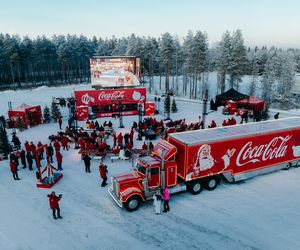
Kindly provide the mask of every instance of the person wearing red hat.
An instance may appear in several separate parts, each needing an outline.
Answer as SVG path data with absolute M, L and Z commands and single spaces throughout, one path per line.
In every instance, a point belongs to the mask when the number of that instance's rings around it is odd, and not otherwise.
M 60 211 L 59 202 L 62 197 L 62 195 L 56 196 L 55 192 L 53 190 L 50 195 L 49 193 L 47 196 L 49 200 L 49 204 L 51 209 L 52 209 L 53 214 L 53 218 L 55 219 L 60 218 L 60 219 L 62 218 L 60 214 Z M 56 210 L 57 212 L 57 218 L 56 215 Z

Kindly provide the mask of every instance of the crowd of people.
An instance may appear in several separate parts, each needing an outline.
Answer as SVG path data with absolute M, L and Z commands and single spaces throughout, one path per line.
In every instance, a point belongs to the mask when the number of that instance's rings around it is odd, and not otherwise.
M 171 120 L 164 122 L 163 120 L 157 121 L 156 118 L 144 118 L 141 123 L 133 122 L 131 129 L 127 132 L 115 132 L 111 121 L 101 124 L 97 121 L 86 121 L 86 129 L 82 128 L 76 129 L 66 126 L 64 131 L 62 131 L 62 118 L 60 117 L 58 121 L 60 131 L 55 135 L 49 135 L 50 143 L 45 145 L 39 141 L 36 145 L 33 142 L 25 141 L 23 145 L 15 132 L 12 136 L 12 140 L 15 151 L 10 154 L 10 161 L 9 165 L 14 180 L 20 180 L 18 173 L 19 158 L 23 167 L 32 171 L 34 161 L 37 168 L 41 160 L 46 158 L 48 162 L 53 163 L 55 157 L 58 171 L 62 171 L 63 156 L 60 150 L 68 151 L 70 147 L 70 143 L 74 143 L 74 148 L 80 148 L 82 152 L 82 159 L 84 163 L 86 173 L 91 173 L 91 156 L 89 152 L 94 150 L 100 153 L 105 153 L 109 152 L 113 154 L 118 154 L 121 152 L 126 157 L 130 157 L 134 146 L 134 134 L 136 133 L 139 140 L 144 133 L 150 130 L 159 135 L 163 138 L 167 138 L 169 133 L 179 132 L 193 130 L 197 130 L 203 128 L 203 122 L 199 115 L 199 121 L 194 123 L 186 123 L 185 119 Z M 161 210 L 161 201 L 163 201 L 163 212 L 168 212 L 170 209 L 169 205 L 170 195 L 170 189 L 166 188 L 157 192 L 153 196 L 155 213 L 159 214 Z M 62 197 L 61 195 L 57 196 L 54 191 L 48 195 L 50 207 L 53 210 L 53 219 L 61 218 L 60 213 L 59 202 Z M 101 179 L 101 187 L 107 186 L 108 172 L 108 167 L 102 161 L 99 165 L 99 176 Z M 151 141 L 147 143 L 144 140 L 140 149 L 149 153 L 153 150 L 154 146 Z M 222 126 L 228 126 L 235 125 L 237 122 L 233 116 L 222 121 Z M 243 113 L 241 123 L 248 122 L 248 113 Z M 214 119 L 207 128 L 213 128 L 218 126 Z M 277 120 L 279 113 L 273 117 Z M 111 137 L 111 140 L 107 140 Z

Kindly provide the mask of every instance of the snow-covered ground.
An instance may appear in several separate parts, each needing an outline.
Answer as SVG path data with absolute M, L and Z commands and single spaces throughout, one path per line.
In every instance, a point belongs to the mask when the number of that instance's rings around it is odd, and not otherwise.
M 300 202 L 298 198 L 300 191 L 300 169 L 293 168 L 288 171 L 281 171 L 258 177 L 236 184 L 221 183 L 215 191 L 204 191 L 195 197 L 188 192 L 172 196 L 170 204 L 171 213 L 156 215 L 151 202 L 143 204 L 139 210 L 133 213 L 129 213 L 119 208 L 110 197 L 106 188 L 101 188 L 98 167 L 99 161 L 93 160 L 90 174 L 84 173 L 84 167 L 77 150 L 71 149 L 63 152 L 63 179 L 50 190 L 36 188 L 35 170 L 31 172 L 27 169 L 19 169 L 20 181 L 14 181 L 8 166 L 8 161 L 0 161 L 0 249 L 6 250 L 15 249 L 46 249 L 159 249 L 292 249 L 300 249 Z M 50 105 L 52 96 L 68 97 L 74 89 L 87 89 L 87 85 L 53 88 L 43 87 L 33 90 L 0 92 L 0 114 L 7 113 L 7 102 L 11 100 L 14 107 L 24 102 L 31 105 L 35 104 Z M 59 125 L 52 123 L 31 128 L 18 134 L 21 140 L 48 143 L 48 135 L 56 133 Z M 197 121 L 202 112 L 202 104 L 198 102 L 189 102 L 184 100 L 178 101 L 178 114 L 172 114 L 172 119 L 185 118 L 189 122 Z M 64 195 L 60 203 L 63 220 L 53 220 L 46 195 L 52 190 Z M 131 169 L 131 163 L 125 161 L 111 163 L 107 158 L 105 162 L 109 167 L 109 176 Z M 218 124 L 228 117 L 214 111 L 207 116 L 207 124 L 214 118 Z M 129 130 L 131 124 L 138 117 L 124 117 L 125 130 Z M 118 128 L 118 120 L 113 120 L 114 127 Z M 290 115 L 290 112 L 284 112 L 281 117 Z M 97 119 L 101 124 L 105 119 Z M 62 113 L 68 114 L 65 108 Z M 66 118 L 63 125 L 66 125 Z

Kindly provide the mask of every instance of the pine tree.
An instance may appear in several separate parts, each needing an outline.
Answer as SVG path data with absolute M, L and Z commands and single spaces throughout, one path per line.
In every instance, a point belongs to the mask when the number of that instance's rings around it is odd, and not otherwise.
M 242 80 L 242 78 L 241 78 L 245 73 L 246 64 L 247 60 L 246 55 L 246 48 L 245 48 L 241 30 L 238 30 L 233 33 L 231 41 L 231 45 L 230 62 L 228 66 L 228 72 L 230 75 L 230 86 L 239 89 L 239 84 Z
M 164 63 L 165 69 L 165 93 L 167 94 L 169 91 L 170 90 L 169 85 L 170 69 L 172 60 L 173 60 L 175 49 L 174 40 L 172 36 L 168 33 L 164 33 L 162 36 L 160 44 L 160 55 L 163 65 Z
M 1 116 L 0 119 L 0 154 L 3 154 L 6 160 L 8 156 L 8 155 L 11 150 L 7 136 L 7 133 L 5 127 L 5 120 L 4 116 Z
M 231 43 L 232 45 L 231 39 L 232 39 L 229 31 L 227 31 L 223 34 L 222 39 L 217 48 L 216 55 L 216 59 L 215 59 L 218 75 L 218 87 L 222 93 L 226 92 L 225 91 L 226 75 L 228 72 L 230 62 L 231 54 Z
M 269 118 L 269 105 L 266 105 L 264 110 L 262 112 L 262 120 L 268 120 Z
M 164 108 L 164 110 L 167 116 L 166 119 L 170 119 L 170 105 L 171 107 L 170 96 L 168 92 L 165 97 Z
M 59 108 L 57 104 L 53 101 L 52 100 L 51 109 L 51 113 L 54 120 L 55 121 L 59 120 L 58 119 L 61 115 L 60 109 Z
M 172 104 L 172 105 L 171 109 L 172 113 L 176 113 L 178 111 L 177 106 L 175 99 L 173 99 Z
M 49 107 L 46 105 L 43 111 L 43 116 L 45 124 L 46 123 L 50 123 L 51 118 L 50 111 Z

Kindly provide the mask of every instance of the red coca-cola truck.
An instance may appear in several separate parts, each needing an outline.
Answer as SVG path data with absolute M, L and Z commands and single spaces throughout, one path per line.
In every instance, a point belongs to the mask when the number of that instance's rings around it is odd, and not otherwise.
M 168 185 L 172 194 L 187 190 L 193 194 L 199 194 L 204 187 L 208 190 L 214 190 L 222 179 L 232 182 L 249 178 L 261 174 L 293 166 L 300 167 L 300 117 L 293 117 L 283 119 L 221 127 L 170 134 L 167 141 L 161 139 L 155 146 L 151 156 L 139 157 L 132 172 L 123 173 L 112 177 L 109 192 L 118 205 L 129 211 L 136 211 L 142 202 L 152 199 L 154 193 Z

